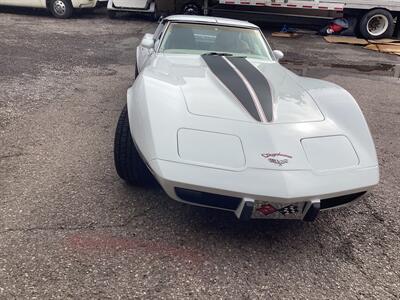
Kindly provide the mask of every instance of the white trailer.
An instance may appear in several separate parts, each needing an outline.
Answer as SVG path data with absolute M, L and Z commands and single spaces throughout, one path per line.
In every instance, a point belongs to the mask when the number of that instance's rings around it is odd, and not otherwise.
M 108 7 L 111 16 L 115 16 L 116 11 L 132 11 L 160 15 L 181 13 L 188 14 L 201 14 L 201 13 L 255 21 L 277 22 L 281 22 L 305 24 L 327 24 L 331 19 L 344 16 L 347 17 L 353 17 L 357 19 L 357 27 L 361 35 L 368 39 L 375 39 L 394 36 L 397 20 L 400 20 L 400 0 L 109 0 Z
M 218 0 L 218 5 L 214 7 L 214 13 L 218 12 L 226 14 L 234 12 L 237 17 L 243 16 L 258 15 L 257 20 L 278 21 L 283 17 L 290 18 L 296 22 L 307 23 L 316 23 L 318 19 L 322 23 L 337 17 L 355 17 L 358 21 L 358 29 L 362 36 L 369 39 L 374 39 L 393 36 L 396 27 L 396 23 L 400 15 L 400 0 Z

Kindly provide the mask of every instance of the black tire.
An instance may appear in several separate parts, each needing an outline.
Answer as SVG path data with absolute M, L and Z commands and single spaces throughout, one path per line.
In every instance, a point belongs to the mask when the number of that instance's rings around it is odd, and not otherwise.
M 365 14 L 361 19 L 359 25 L 360 32 L 363 37 L 367 39 L 379 39 L 383 38 L 392 37 L 394 33 L 395 25 L 393 17 L 389 11 L 382 9 L 374 9 Z M 385 24 L 387 21 L 387 27 L 384 31 L 385 25 L 382 29 L 382 32 L 376 29 L 376 34 L 372 33 L 374 32 L 368 29 L 374 25 L 369 23 L 374 22 L 374 19 L 377 23 L 381 19 Z
M 114 159 L 116 170 L 119 176 L 129 184 L 136 185 L 149 185 L 154 183 L 154 178 L 140 156 L 133 141 L 130 130 L 127 106 L 125 105 L 119 118 L 116 130 L 114 144 Z
M 185 4 L 182 9 L 182 14 L 189 15 L 201 15 L 201 7 L 196 3 L 187 3 L 189 4 Z
M 136 63 L 135 68 L 135 80 L 138 76 L 139 74 L 138 68 Z
M 112 10 L 107 10 L 108 17 L 111 19 L 115 19 L 117 15 L 117 12 Z
M 49 2 L 49 7 L 48 7 L 53 16 L 60 19 L 66 19 L 71 17 L 73 13 L 74 9 L 70 0 L 52 0 L 50 1 Z

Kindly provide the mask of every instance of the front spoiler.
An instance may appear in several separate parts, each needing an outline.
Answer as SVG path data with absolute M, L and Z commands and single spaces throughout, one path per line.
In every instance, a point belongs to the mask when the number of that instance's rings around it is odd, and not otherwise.
M 315 220 L 320 210 L 342 206 L 356 199 L 379 182 L 379 172 L 378 167 L 362 168 L 334 173 L 317 175 L 310 171 L 281 171 L 254 169 L 248 169 L 242 172 L 233 172 L 184 164 L 175 162 L 159 160 L 151 160 L 148 165 L 150 170 L 167 194 L 172 198 L 178 201 L 193 205 L 225 210 L 234 212 L 238 218 L 243 219 L 254 218 L 254 206 L 260 203 L 270 204 L 277 211 L 294 204 L 302 212 L 291 215 L 265 215 L 269 219 L 293 219 L 309 221 Z M 191 196 L 183 197 L 179 190 L 195 194 L 205 194 L 193 200 Z M 333 204 L 327 205 L 328 202 Z

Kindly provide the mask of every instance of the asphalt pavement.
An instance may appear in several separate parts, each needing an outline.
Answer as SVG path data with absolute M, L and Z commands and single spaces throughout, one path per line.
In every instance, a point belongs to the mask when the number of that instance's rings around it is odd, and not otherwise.
M 125 16 L 113 21 L 100 14 L 82 14 L 72 20 L 56 20 L 41 12 L 20 13 L 17 9 L 0 13 L 0 299 L 123 299 L 134 298 L 159 299 L 395 299 L 400 299 L 400 96 L 400 80 L 394 77 L 394 65 L 400 62 L 400 57 L 376 53 L 354 46 L 326 44 L 319 36 L 305 35 L 297 39 L 270 38 L 271 45 L 286 52 L 285 64 L 297 72 L 305 72 L 310 76 L 334 82 L 346 88 L 358 101 L 367 119 L 377 148 L 381 170 L 381 183 L 363 198 L 344 209 L 323 212 L 315 223 L 291 221 L 259 221 L 241 222 L 228 213 L 188 206 L 172 201 L 158 188 L 147 189 L 128 186 L 118 178 L 113 166 L 113 140 L 117 119 L 126 99 L 126 90 L 132 83 L 134 75 L 135 49 L 144 33 L 153 31 L 156 25 L 147 19 Z M 269 37 L 269 27 L 263 28 Z

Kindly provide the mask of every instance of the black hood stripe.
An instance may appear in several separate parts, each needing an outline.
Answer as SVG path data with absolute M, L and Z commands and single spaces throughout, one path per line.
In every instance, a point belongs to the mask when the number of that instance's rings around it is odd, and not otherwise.
M 255 105 L 251 94 L 242 79 L 238 74 L 229 64 L 224 57 L 216 55 L 206 55 L 201 56 L 207 64 L 210 69 L 214 74 L 233 94 L 237 98 L 252 117 L 258 121 L 262 121 L 256 106 Z
M 244 76 L 252 86 L 254 90 L 257 95 L 257 99 L 262 108 L 268 122 L 271 122 L 273 119 L 273 102 L 272 97 L 271 88 L 267 80 L 263 74 L 253 65 L 246 59 L 241 57 L 226 57 Z
M 259 116 L 262 122 L 267 122 L 267 120 L 265 114 L 258 98 L 258 96 L 254 89 L 252 85 L 239 69 L 230 61 L 224 56 L 223 58 L 238 75 L 241 79 L 245 85 L 251 96 L 254 104 L 257 110 Z

